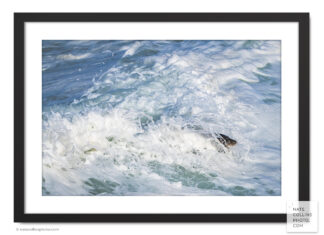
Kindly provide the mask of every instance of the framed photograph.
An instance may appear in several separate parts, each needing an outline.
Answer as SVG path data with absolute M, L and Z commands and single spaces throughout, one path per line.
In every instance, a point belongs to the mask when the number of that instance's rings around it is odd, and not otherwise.
M 286 201 L 309 201 L 309 13 L 14 13 L 14 159 L 14 222 L 287 222 Z

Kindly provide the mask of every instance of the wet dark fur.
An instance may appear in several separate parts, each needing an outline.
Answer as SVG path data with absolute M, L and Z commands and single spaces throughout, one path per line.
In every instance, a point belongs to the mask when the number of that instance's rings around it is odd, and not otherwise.
M 237 144 L 237 141 L 233 139 L 226 135 L 220 133 L 216 133 L 210 134 L 212 133 L 207 133 L 203 132 L 203 130 L 201 126 L 195 125 L 187 125 L 184 127 L 182 128 L 187 128 L 192 129 L 199 132 L 201 135 L 207 138 L 211 138 L 213 139 L 217 138 L 217 139 L 221 144 L 227 148 L 231 147 Z
M 237 141 L 223 134 L 219 134 L 219 136 L 217 136 L 217 138 L 220 142 L 221 143 L 226 147 L 228 147 L 236 145 Z

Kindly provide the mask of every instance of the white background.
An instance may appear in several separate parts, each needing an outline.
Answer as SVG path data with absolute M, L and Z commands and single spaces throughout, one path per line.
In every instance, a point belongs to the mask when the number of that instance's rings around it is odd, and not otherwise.
M 17 228 L 60 228 L 59 233 L 66 234 L 76 233 L 83 234 L 163 234 L 167 233 L 172 234 L 249 234 L 286 234 L 286 224 L 82 224 L 13 224 L 13 217 L 13 114 L 13 12 L 62 12 L 85 11 L 126 12 L 136 11 L 141 12 L 166 12 L 170 11 L 177 12 L 301 12 L 307 11 L 311 13 L 311 159 L 311 199 L 319 201 L 319 215 L 323 208 L 321 200 L 324 195 L 321 178 L 323 178 L 324 154 L 322 141 L 324 128 L 324 114 L 322 102 L 324 98 L 324 94 L 322 90 L 324 86 L 323 71 L 324 35 L 323 27 L 324 21 L 323 8 L 320 3 L 324 1 L 273 0 L 263 1 L 257 0 L 195 1 L 177 1 L 173 0 L 155 1 L 115 1 L 80 0 L 76 1 L 59 0 L 53 1 L 1 1 L 1 41 L 0 46 L 1 84 L 0 88 L 1 116 L 0 126 L 1 160 L 0 164 L 1 184 L 1 195 L 0 204 L 1 216 L 0 220 L 1 224 L 0 229 L 3 234 L 15 233 Z M 319 231 L 321 231 L 321 223 L 319 223 Z

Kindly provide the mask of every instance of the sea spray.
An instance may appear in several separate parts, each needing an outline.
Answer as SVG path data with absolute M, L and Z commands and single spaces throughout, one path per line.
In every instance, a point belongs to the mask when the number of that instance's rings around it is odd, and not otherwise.
M 43 46 L 43 195 L 235 195 L 239 196 L 250 195 L 281 195 L 281 156 L 280 133 L 281 81 L 280 41 L 51 41 L 45 40 Z M 213 133 L 222 133 L 236 140 L 237 144 L 220 152 L 214 143 Z M 199 131 L 187 126 L 194 125 L 199 127 Z

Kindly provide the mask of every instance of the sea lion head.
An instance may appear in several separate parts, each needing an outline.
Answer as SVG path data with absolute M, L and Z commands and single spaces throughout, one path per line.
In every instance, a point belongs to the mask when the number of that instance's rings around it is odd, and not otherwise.
M 230 147 L 236 145 L 237 141 L 223 134 L 218 134 L 217 139 L 226 147 Z

